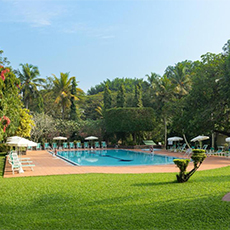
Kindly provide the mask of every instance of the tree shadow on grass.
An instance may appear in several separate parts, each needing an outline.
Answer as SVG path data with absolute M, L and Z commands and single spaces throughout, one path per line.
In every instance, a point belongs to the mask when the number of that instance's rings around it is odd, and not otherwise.
M 4 173 L 5 163 L 5 159 L 6 153 L 4 152 L 0 152 L 0 176 L 3 177 Z
M 177 183 L 176 179 L 175 181 L 161 182 L 157 182 L 147 183 L 143 183 L 133 184 L 130 186 L 141 186 L 139 187 L 146 186 L 153 186 L 164 185 L 168 185 Z

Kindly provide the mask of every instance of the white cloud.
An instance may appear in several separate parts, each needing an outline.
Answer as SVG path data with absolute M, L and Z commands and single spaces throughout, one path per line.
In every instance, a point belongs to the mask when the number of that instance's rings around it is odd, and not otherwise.
M 7 0 L 2 0 L 4 10 L 3 11 L 4 17 L 1 17 L 1 21 L 6 22 L 14 22 L 25 23 L 33 27 L 44 27 L 52 25 L 53 21 L 58 17 L 65 13 L 65 9 L 63 6 L 51 4 L 53 2 L 49 1 L 33 1 L 15 0 L 5 1 Z

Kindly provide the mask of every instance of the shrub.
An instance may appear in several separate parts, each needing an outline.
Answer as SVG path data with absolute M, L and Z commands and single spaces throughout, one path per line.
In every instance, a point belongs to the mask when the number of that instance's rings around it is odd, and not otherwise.
M 181 183 L 188 181 L 189 178 L 195 173 L 202 163 L 206 157 L 205 152 L 205 150 L 199 149 L 194 149 L 191 157 L 192 161 L 193 159 L 194 167 L 190 172 L 186 173 L 186 169 L 190 161 L 190 159 L 175 159 L 174 162 L 180 170 L 180 172 L 177 176 L 176 174 L 177 180 L 180 184 Z

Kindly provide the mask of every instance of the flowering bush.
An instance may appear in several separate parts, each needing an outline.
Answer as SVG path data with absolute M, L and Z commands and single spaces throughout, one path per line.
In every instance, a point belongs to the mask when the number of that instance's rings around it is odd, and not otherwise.
M 2 116 L 4 117 L 0 118 L 1 123 L 2 121 L 3 127 L 3 132 L 5 132 L 7 127 L 10 123 L 11 122 L 9 118 L 6 116 Z
M 0 65 L 1 72 L 0 77 L 0 79 L 1 77 L 4 82 L 5 78 L 5 74 L 11 71 L 10 70 L 9 68 L 5 68 L 4 70 L 4 67 Z

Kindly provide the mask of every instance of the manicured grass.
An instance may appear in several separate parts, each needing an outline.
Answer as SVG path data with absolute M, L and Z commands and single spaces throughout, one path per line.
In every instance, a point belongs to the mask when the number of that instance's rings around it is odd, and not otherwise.
M 124 175 L 110 174 L 92 174 L 55 176 L 0 179 L 0 229 L 117 229 L 230 229 L 230 202 L 225 202 L 221 201 L 222 197 L 230 191 L 230 167 L 220 169 L 212 170 L 195 173 L 187 183 L 179 184 L 175 182 L 175 173 L 147 174 L 128 174 Z

